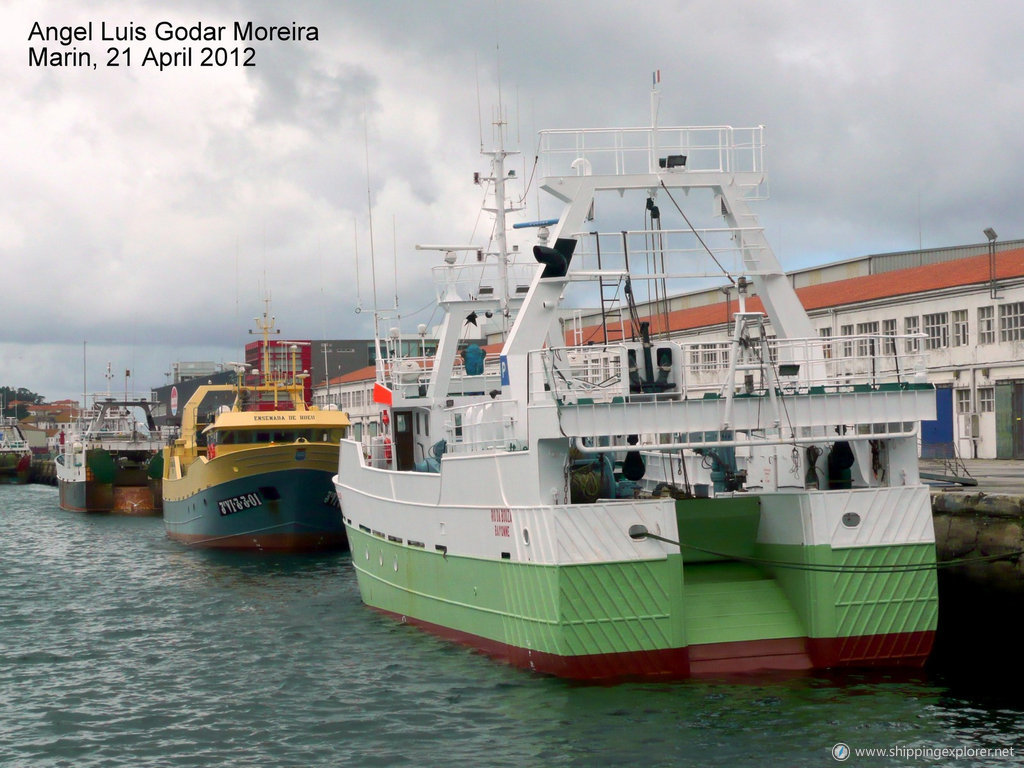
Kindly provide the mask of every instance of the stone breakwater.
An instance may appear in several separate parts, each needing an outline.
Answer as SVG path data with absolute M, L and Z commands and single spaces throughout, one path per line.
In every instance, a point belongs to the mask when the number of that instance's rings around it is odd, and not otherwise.
M 962 559 L 970 562 L 941 570 L 946 579 L 961 581 L 988 590 L 1024 595 L 1024 558 L 1018 555 L 1004 560 L 977 561 L 981 558 L 1021 552 L 1024 548 L 1024 495 L 973 493 L 937 493 L 932 500 L 934 525 L 938 560 L 943 561 Z

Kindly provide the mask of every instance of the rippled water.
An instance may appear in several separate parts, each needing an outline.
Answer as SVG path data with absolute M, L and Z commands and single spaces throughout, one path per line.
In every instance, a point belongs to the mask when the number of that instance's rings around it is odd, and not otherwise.
M 932 673 L 906 677 L 851 675 L 599 687 L 581 686 L 512 669 L 383 618 L 361 605 L 348 555 L 289 557 L 194 551 L 165 539 L 161 519 L 90 516 L 60 511 L 53 487 L 0 487 L 0 766 L 412 766 L 819 766 L 836 764 L 830 753 L 837 741 L 858 748 L 1012 748 L 1024 756 L 1024 693 L 1015 687 L 966 693 Z M 912 758 L 905 752 L 892 757 L 850 757 L 848 765 L 1017 765 L 1019 758 Z

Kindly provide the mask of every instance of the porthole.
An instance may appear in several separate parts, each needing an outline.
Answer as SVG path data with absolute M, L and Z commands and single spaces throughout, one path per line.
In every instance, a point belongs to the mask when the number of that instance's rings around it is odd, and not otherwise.
M 529 539 L 529 534 L 528 529 L 524 528 L 523 531 L 523 538 L 524 544 L 528 546 L 530 542 Z

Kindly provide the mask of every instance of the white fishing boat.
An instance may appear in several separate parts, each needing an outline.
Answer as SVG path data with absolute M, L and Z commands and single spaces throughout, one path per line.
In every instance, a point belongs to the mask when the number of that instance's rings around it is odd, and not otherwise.
M 446 316 L 431 360 L 386 359 L 379 367 L 378 392 L 390 426 L 390 446 L 365 457 L 359 442 L 342 439 L 336 483 L 362 599 L 371 607 L 524 668 L 579 679 L 668 678 L 752 671 L 922 665 L 931 648 L 937 620 L 935 551 L 928 490 L 918 477 L 917 440 L 920 420 L 935 418 L 934 388 L 923 379 L 923 362 L 895 338 L 819 339 L 749 206 L 765 185 L 763 127 L 658 127 L 540 132 L 540 186 L 562 206 L 556 220 L 538 228 L 531 282 L 498 357 L 471 372 L 459 355 L 466 319 L 502 309 L 492 298 L 462 289 L 452 277 L 461 266 L 453 257 L 438 270 L 438 303 Z M 657 311 L 641 318 L 635 297 L 640 285 L 669 287 L 711 275 L 730 281 L 739 294 L 729 342 L 685 342 L 671 338 Z M 589 282 L 604 319 L 585 333 L 564 331 L 568 300 Z M 693 205 L 712 207 L 720 223 L 696 228 Z M 505 231 L 505 203 L 498 181 L 496 233 Z M 630 204 L 641 229 L 625 229 L 619 211 Z M 504 152 L 495 152 L 492 179 L 505 179 Z

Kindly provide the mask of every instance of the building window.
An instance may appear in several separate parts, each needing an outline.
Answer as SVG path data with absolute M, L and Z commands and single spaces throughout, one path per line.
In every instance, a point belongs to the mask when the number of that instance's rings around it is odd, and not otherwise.
M 882 321 L 882 333 L 885 338 L 883 340 L 883 354 L 893 356 L 896 352 L 895 337 L 897 334 L 897 321 L 894 319 L 887 319 Z
M 977 389 L 978 407 L 978 412 L 994 412 L 994 387 L 983 387 Z
M 952 332 L 952 346 L 967 346 L 969 343 L 969 334 L 968 315 L 967 310 L 958 310 L 952 312 L 951 316 Z
M 841 352 L 841 357 L 852 357 L 853 353 L 853 342 L 849 338 L 854 334 L 854 326 L 851 324 L 840 326 L 840 336 L 846 337 L 842 343 Z
M 913 336 L 919 334 L 920 330 L 920 319 L 918 316 L 904 317 L 904 334 L 908 336 Z M 920 340 L 917 338 L 908 338 L 906 341 L 906 352 L 910 353 L 914 353 L 918 352 L 920 348 L 919 344 Z
M 996 339 L 994 313 L 993 305 L 978 307 L 977 320 L 978 318 L 978 345 L 995 343 Z
M 967 414 L 971 412 L 971 391 L 967 388 L 955 389 L 955 398 L 956 412 L 959 414 Z
M 925 348 L 928 350 L 940 349 L 949 346 L 949 336 L 948 313 L 943 312 L 939 313 L 927 314 L 923 316 L 925 339 Z
M 819 335 L 823 342 L 822 348 L 823 352 L 823 358 L 828 359 L 832 357 L 831 353 L 832 349 L 831 344 L 832 330 L 831 326 L 819 329 Z
M 876 340 L 873 338 L 860 338 L 857 343 L 857 355 L 863 357 L 877 355 Z M 873 337 L 878 335 L 879 323 L 875 321 L 857 324 L 857 332 L 858 336 L 869 336 Z
M 1024 340 L 1024 302 L 1015 302 L 999 306 L 999 313 L 1000 342 Z

